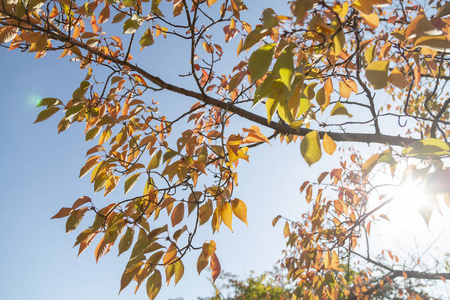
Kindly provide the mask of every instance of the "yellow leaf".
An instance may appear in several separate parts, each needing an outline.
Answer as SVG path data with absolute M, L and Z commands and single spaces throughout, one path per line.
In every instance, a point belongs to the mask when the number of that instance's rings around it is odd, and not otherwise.
M 376 154 L 372 156 L 364 163 L 364 164 L 362 168 L 362 176 L 363 178 L 367 176 L 375 166 L 378 162 L 378 158 L 380 157 L 380 154 Z
M 273 73 L 278 74 L 280 77 L 282 83 L 290 90 L 291 90 L 291 83 L 294 72 L 293 55 L 292 51 L 289 47 L 281 53 L 277 59 L 273 69 Z
M 266 107 L 268 119 L 268 123 L 270 123 L 272 118 L 276 111 L 278 106 L 279 102 L 274 98 L 269 97 L 266 101 Z
M 349 117 L 352 117 L 352 114 L 348 113 L 347 109 L 346 108 L 343 104 L 338 101 L 333 108 L 331 112 L 331 116 L 340 115 L 345 115 Z
M 100 158 L 100 156 L 93 156 L 89 158 L 84 166 L 81 168 L 79 178 L 81 178 L 87 174 L 90 170 L 92 170 L 97 163 Z
M 218 1 L 216 0 L 207 0 L 207 3 L 208 7 L 209 7 Z
M 323 259 L 324 267 L 326 270 L 330 268 L 330 260 L 331 260 L 329 251 L 326 251 L 323 256 Z
M 157 169 L 155 168 L 159 167 L 162 155 L 162 150 L 159 150 L 152 158 L 147 168 L 147 170 Z
M 371 0 L 356 0 L 350 5 L 354 8 L 363 13 L 368 14 L 372 13 L 373 9 L 373 4 Z
M 367 48 L 364 52 L 364 56 L 367 62 L 367 63 L 371 63 L 372 62 L 374 58 L 374 54 L 375 46 L 371 46 Z
M 207 53 L 213 53 L 213 49 L 212 45 L 209 44 L 205 42 L 203 42 L 203 47 Z
M 420 158 L 421 157 L 425 158 L 429 156 L 433 156 L 435 157 L 439 156 L 448 155 L 450 150 L 449 146 L 443 141 L 433 138 L 425 139 L 415 142 L 414 142 L 403 149 L 402 153 L 406 155 Z
M 344 48 L 345 40 L 345 36 L 344 32 L 340 26 L 340 22 L 337 21 L 339 20 L 334 20 L 330 26 L 336 33 L 333 38 L 333 42 L 332 46 L 334 51 L 334 55 L 339 55 L 343 49 Z
M 232 210 L 230 205 L 229 202 L 225 202 L 221 207 L 220 212 L 221 217 L 226 226 L 230 228 L 231 232 L 232 230 Z
M 219 209 L 219 207 L 216 207 L 215 211 L 214 209 L 213 217 L 211 223 L 213 231 L 213 233 L 218 232 L 221 224 L 222 220 L 220 216 Z
M 183 276 L 184 272 L 184 266 L 181 260 L 179 260 L 174 264 L 175 282 L 175 286 Z
M 288 222 L 286 222 L 284 227 L 283 232 L 285 238 L 289 236 L 290 234 L 290 228 Z
M 301 153 L 303 157 L 308 164 L 310 166 L 320 160 L 322 153 L 321 149 L 319 136 L 317 131 L 311 131 L 305 135 L 301 142 L 300 149 L 301 149 Z
M 384 88 L 387 84 L 388 83 L 388 79 L 389 61 L 378 61 L 370 63 L 366 69 L 366 76 L 369 82 L 373 85 L 374 89 L 380 89 Z
M 247 208 L 245 203 L 239 199 L 237 198 L 236 198 L 231 202 L 232 206 L 232 210 L 235 216 L 238 218 L 248 226 L 247 219 Z
M 344 81 L 339 81 L 339 92 L 341 97 L 345 98 L 349 98 L 351 94 L 352 90 L 351 89 Z
M 125 193 L 126 194 L 133 188 L 136 183 L 138 179 L 141 174 L 142 173 L 136 173 L 131 176 L 126 180 L 124 185 Z
M 329 134 L 325 133 L 323 139 L 323 146 L 324 150 L 327 154 L 332 155 L 336 149 L 336 144 L 332 138 L 327 135 Z
M 330 264 L 330 268 L 335 270 L 339 268 L 339 262 L 340 264 L 339 258 L 336 252 L 337 251 L 333 251 L 331 260 Z
M 379 23 L 379 18 L 377 14 L 378 13 L 374 13 L 366 14 L 362 12 L 360 12 L 361 17 L 362 17 L 369 26 L 371 29 L 375 29 L 378 27 Z

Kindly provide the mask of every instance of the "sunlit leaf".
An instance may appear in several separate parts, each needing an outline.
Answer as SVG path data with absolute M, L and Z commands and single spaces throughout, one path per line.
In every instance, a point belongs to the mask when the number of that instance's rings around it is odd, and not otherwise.
M 449 146 L 444 141 L 433 138 L 425 139 L 415 142 L 414 142 L 403 149 L 402 153 L 408 156 L 417 157 L 422 157 L 427 158 L 425 157 L 431 156 L 435 157 L 437 156 L 448 155 L 450 150 Z
M 291 85 L 292 77 L 294 72 L 293 55 L 293 54 L 289 47 L 288 49 L 284 50 L 281 55 L 277 59 L 275 64 L 273 70 L 274 73 L 279 75 L 282 83 L 290 90 L 291 89 Z
M 249 60 L 248 67 L 251 77 L 252 81 L 256 81 L 264 76 L 268 70 L 271 64 L 273 55 L 275 50 L 275 44 L 267 44 L 253 52 Z
M 320 139 L 317 131 L 311 131 L 305 135 L 301 142 L 300 149 L 301 149 L 301 153 L 303 157 L 308 164 L 310 166 L 320 160 L 322 153 L 320 143 Z
M 333 155 L 334 151 L 335 151 L 337 146 L 333 139 L 326 133 L 325 132 L 323 139 L 323 147 L 325 152 L 330 155 Z
M 154 41 L 154 39 L 153 35 L 152 30 L 148 28 L 144 33 L 141 38 L 139 42 L 142 48 L 152 45 L 153 45 Z
M 231 204 L 232 210 L 235 216 L 238 218 L 248 226 L 247 219 L 247 208 L 245 203 L 239 199 L 237 198 L 235 198 L 235 199 L 231 201 Z
M 232 231 L 232 210 L 229 202 L 225 202 L 221 207 L 220 211 L 220 215 L 225 225 Z
M 331 116 L 340 115 L 344 115 L 350 117 L 352 117 L 352 114 L 348 113 L 347 109 L 346 108 L 343 104 L 338 101 L 333 108 L 330 114 Z

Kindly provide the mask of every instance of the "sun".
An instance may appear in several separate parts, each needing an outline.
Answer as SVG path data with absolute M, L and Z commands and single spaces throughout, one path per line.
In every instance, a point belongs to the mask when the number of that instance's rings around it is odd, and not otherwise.
M 392 200 L 389 206 L 389 217 L 392 222 L 399 223 L 408 226 L 420 222 L 420 218 L 427 223 L 427 217 L 428 221 L 435 202 L 432 194 L 427 189 L 425 182 L 418 180 L 413 181 L 409 180 L 404 182 L 403 182 L 394 189 L 390 195 Z

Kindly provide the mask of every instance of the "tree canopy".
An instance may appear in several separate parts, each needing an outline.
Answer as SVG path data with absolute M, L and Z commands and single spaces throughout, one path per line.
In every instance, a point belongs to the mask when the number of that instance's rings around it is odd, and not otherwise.
M 417 271 L 414 266 L 400 263 L 398 257 L 386 248 L 392 262 L 386 263 L 369 254 L 371 225 L 390 221 L 384 209 L 396 201 L 395 190 L 410 186 L 420 187 L 427 196 L 422 199 L 420 211 L 427 225 L 434 211 L 440 212 L 449 205 L 449 103 L 450 3 L 443 1 L 364 0 L 348 1 L 295 0 L 277 4 L 258 12 L 250 10 L 243 0 L 96 0 L 85 2 L 73 0 L 2 0 L 0 7 L 0 45 L 10 50 L 35 53 L 37 59 L 51 52 L 79 64 L 87 77 L 73 85 L 65 100 L 49 96 L 39 102 L 40 111 L 35 122 L 41 122 L 53 116 L 59 118 L 58 132 L 63 132 L 75 123 L 83 124 L 86 141 L 93 141 L 78 177 L 89 176 L 95 191 L 106 196 L 116 189 L 122 189 L 125 195 L 121 201 L 100 205 L 88 196 L 82 196 L 69 207 L 64 207 L 52 218 L 67 218 L 66 233 L 76 230 L 85 215 L 91 215 L 91 225 L 79 232 L 75 242 L 80 254 L 92 244 L 97 261 L 115 245 L 120 255 L 126 252 L 131 256 L 122 275 L 121 290 L 135 280 L 137 290 L 143 283 L 150 299 L 155 299 L 165 281 L 177 283 L 184 275 L 183 257 L 190 251 L 198 251 L 197 268 L 199 274 L 209 266 L 214 281 L 222 271 L 216 247 L 213 237 L 223 227 L 233 228 L 233 221 L 247 223 L 246 199 L 235 198 L 234 192 L 238 184 L 239 165 L 246 161 L 251 165 L 251 152 L 278 142 L 299 149 L 298 153 L 310 167 L 322 159 L 340 160 L 340 167 L 323 171 L 318 178 L 308 178 L 299 188 L 310 209 L 297 220 L 276 216 L 273 225 L 283 221 L 287 247 L 280 264 L 297 288 L 294 294 L 305 299 L 360 299 L 369 297 L 397 278 L 446 281 L 450 276 L 444 263 L 434 270 Z M 350 278 L 352 258 L 364 262 L 365 269 Z M 166 104 L 164 97 L 181 97 L 183 103 L 176 107 Z M 411 289 L 398 289 L 397 296 L 421 297 Z M 204 228 L 213 229 L 206 240 L 197 233 Z M 164 68 L 152 68 L 157 60 Z M 143 192 L 136 190 L 142 184 Z

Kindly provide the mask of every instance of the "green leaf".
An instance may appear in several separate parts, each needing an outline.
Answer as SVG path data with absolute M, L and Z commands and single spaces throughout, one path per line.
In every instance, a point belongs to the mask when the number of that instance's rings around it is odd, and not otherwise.
M 47 106 L 47 108 L 52 107 L 54 106 L 63 104 L 62 101 L 56 98 L 43 98 L 37 105 L 36 107 Z
M 292 75 L 294 74 L 293 54 L 290 48 L 285 49 L 282 53 L 278 58 L 274 66 L 273 71 L 274 73 L 279 75 L 282 83 L 290 90 L 291 90 Z
M 301 153 L 303 157 L 308 164 L 310 166 L 320 160 L 322 153 L 320 143 L 320 139 L 317 131 L 311 131 L 305 135 L 301 142 L 300 149 L 301 149 Z
M 143 19 L 138 16 L 137 14 L 133 14 L 133 15 L 131 18 L 124 22 L 123 27 L 123 33 L 126 34 L 131 34 L 136 32 L 139 28 L 143 22 Z
M 250 32 L 244 42 L 243 46 L 240 50 L 240 52 L 241 52 L 250 48 L 257 43 L 262 40 L 262 38 L 269 34 L 270 32 L 270 30 L 266 29 L 262 29 L 261 27 L 257 27 L 257 28 Z
M 177 284 L 182 277 L 184 273 L 184 266 L 181 260 L 178 260 L 174 265 L 175 281 L 175 285 Z
M 134 234 L 134 230 L 130 227 L 127 227 L 127 231 L 126 232 L 122 237 L 119 243 L 118 250 L 119 248 L 119 252 L 118 256 L 129 249 L 132 243 Z
M 126 7 L 132 7 L 136 6 L 136 2 L 137 4 L 136 0 L 124 0 L 122 3 L 123 6 Z
M 70 215 L 66 222 L 66 233 L 68 233 L 76 229 L 84 216 L 87 210 L 87 208 L 83 208 L 85 209 L 76 210 Z
M 160 165 L 162 154 L 162 150 L 160 150 L 152 157 L 147 169 L 148 170 L 156 169 Z
M 366 69 L 366 76 L 368 81 L 373 85 L 374 89 L 380 89 L 384 88 L 387 84 L 388 83 L 388 79 L 389 61 L 378 61 L 370 63 Z
M 276 99 L 269 97 L 266 101 L 266 107 L 268 119 L 268 123 L 270 123 L 272 118 L 276 111 L 279 104 L 279 103 Z
M 155 272 L 148 278 L 146 286 L 147 294 L 150 300 L 151 300 L 155 299 L 161 288 L 162 282 L 161 278 L 161 274 L 159 270 L 155 270 Z
M 136 183 L 138 179 L 141 174 L 142 173 L 136 173 L 129 177 L 125 182 L 124 189 L 126 194 L 133 188 Z
M 43 121 L 47 119 L 53 115 L 58 111 L 61 109 L 58 107 L 50 107 L 40 112 L 37 118 L 34 123 L 42 122 Z
M 271 64 L 273 55 L 275 51 L 275 44 L 273 43 L 271 44 L 267 44 L 256 50 L 251 56 L 249 60 L 248 67 L 251 76 L 251 80 L 254 82 L 264 76 L 268 70 Z
M 348 112 L 346 108 L 343 104 L 338 101 L 333 108 L 331 112 L 331 116 L 340 115 L 345 115 L 349 117 L 352 117 L 353 115 L 349 113 Z
M 83 105 L 73 105 L 75 106 L 71 106 L 66 112 L 65 118 L 68 119 L 69 119 L 74 116 L 81 111 L 84 107 Z
M 86 133 L 85 138 L 85 140 L 88 141 L 94 139 L 98 134 L 101 130 L 101 127 L 95 127 L 91 129 Z

